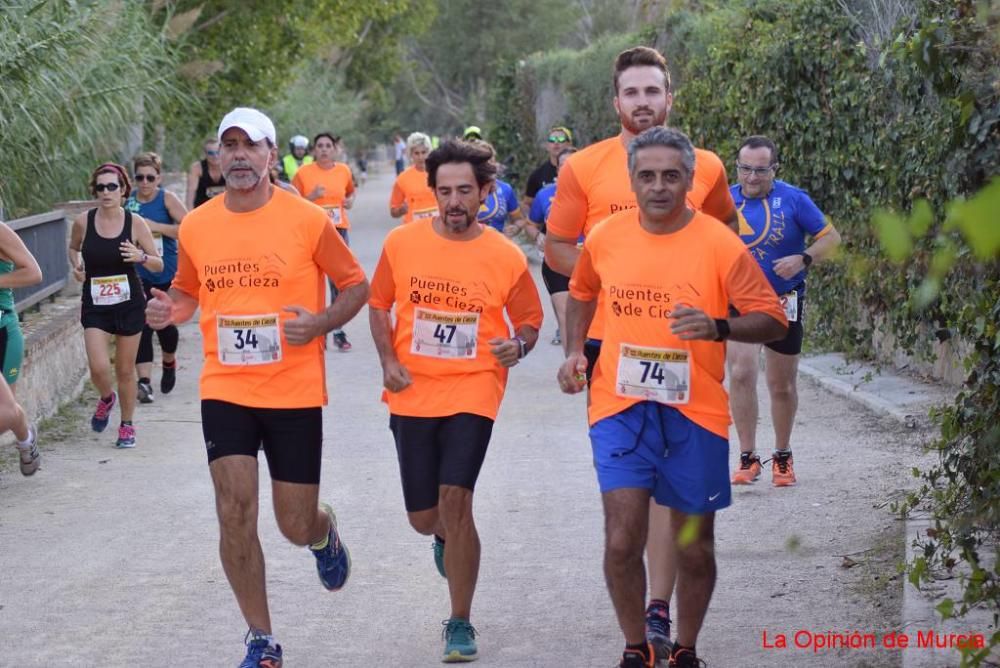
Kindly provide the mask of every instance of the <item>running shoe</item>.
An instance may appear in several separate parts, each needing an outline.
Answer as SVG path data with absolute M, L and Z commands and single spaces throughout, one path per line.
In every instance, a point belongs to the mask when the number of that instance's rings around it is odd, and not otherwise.
M 750 452 L 740 452 L 740 466 L 734 473 L 732 477 L 732 484 L 739 485 L 746 485 L 751 484 L 760 477 L 762 469 L 760 458 L 756 453 Z
M 445 645 L 442 661 L 446 663 L 469 662 L 476 660 L 478 656 L 477 646 L 475 640 L 476 630 L 467 620 L 453 617 L 441 623 L 445 627 L 442 633 Z
M 551 341 L 551 345 L 562 345 L 561 333 L 558 327 L 554 336 Z
M 352 346 L 350 342 L 348 341 L 345 333 L 341 331 L 333 334 L 334 343 L 339 351 L 344 352 L 351 350 Z
M 695 652 L 686 648 L 676 648 L 674 652 L 670 655 L 668 664 L 669 668 L 707 668 L 707 664 L 696 656 Z
M 154 398 L 153 389 L 148 381 L 140 381 L 138 383 L 137 397 L 139 402 L 145 404 L 154 403 Z
M 127 449 L 136 447 L 136 431 L 133 425 L 122 423 L 119 428 L 118 434 L 118 438 L 116 442 L 116 448 Z
M 161 393 L 168 394 L 173 390 L 176 382 L 176 361 L 173 366 L 163 366 L 160 385 Z
M 40 454 L 37 445 L 37 433 L 35 428 L 29 424 L 29 436 L 27 440 L 23 442 L 18 441 L 16 444 L 19 454 L 20 460 L 20 472 L 25 476 L 31 476 L 38 470 L 40 463 Z
M 775 452 L 772 458 L 772 479 L 773 485 L 777 487 L 792 486 L 796 485 L 796 478 L 794 473 L 792 452 L 787 452 L 783 453 Z
M 277 644 L 272 645 L 266 636 L 257 632 L 248 631 L 245 641 L 247 646 L 247 654 L 239 668 L 279 668 L 283 665 L 281 645 Z
M 444 556 L 445 548 L 445 542 L 436 535 L 432 544 L 435 564 L 438 571 L 442 578 L 447 579 L 445 568 Z
M 649 653 L 649 660 L 644 656 L 642 652 L 630 649 L 626 649 L 623 653 L 621 661 L 617 664 L 618 668 L 654 668 L 656 665 L 656 656 L 655 649 L 650 646 L 646 646 Z
M 109 401 L 105 402 L 103 398 L 99 398 L 96 408 L 91 420 L 91 425 L 94 432 L 103 432 L 109 421 L 110 414 L 117 400 L 117 395 L 113 391 Z
M 669 656 L 672 646 L 670 635 L 671 622 L 668 609 L 659 605 L 648 607 L 646 612 L 645 625 L 645 632 L 647 641 L 654 649 L 656 656 L 665 657 Z
M 327 539 L 327 544 L 321 548 L 317 549 L 310 548 L 316 559 L 318 575 L 321 582 L 328 591 L 338 591 L 344 586 L 349 577 L 351 569 L 351 561 L 349 551 L 346 545 L 342 543 L 336 528 L 336 517 L 332 508 L 325 503 L 321 503 L 320 508 L 330 517 L 330 529 Z

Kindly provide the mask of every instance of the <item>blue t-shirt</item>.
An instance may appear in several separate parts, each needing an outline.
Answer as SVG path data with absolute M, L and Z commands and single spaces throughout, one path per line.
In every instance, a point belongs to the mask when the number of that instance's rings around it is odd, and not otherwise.
M 802 253 L 806 247 L 806 236 L 819 236 L 829 225 L 824 216 L 805 191 L 779 180 L 775 180 L 771 192 L 764 198 L 745 198 L 739 185 L 733 185 L 730 189 L 737 209 L 739 220 L 739 234 L 753 257 L 758 262 L 776 293 L 782 295 L 800 287 L 804 293 L 805 270 L 789 279 L 780 278 L 773 270 L 774 262 L 781 258 Z
M 497 180 L 495 191 L 490 193 L 485 201 L 481 206 L 477 218 L 480 223 L 492 226 L 502 233 L 510 213 L 519 207 L 519 203 L 513 188 L 505 181 Z
M 529 213 L 529 220 L 540 226 L 544 226 L 547 221 L 549 215 L 556 191 L 556 184 L 552 183 L 544 186 L 537 192 L 535 197 L 532 201 Z
M 154 285 L 163 285 L 171 282 L 177 271 L 178 255 L 177 240 L 166 236 L 153 235 L 158 247 L 162 240 L 162 254 L 164 268 L 161 272 L 155 273 L 140 265 L 138 271 L 140 278 L 146 283 Z M 144 203 L 137 201 L 135 191 L 130 195 L 125 205 L 126 209 L 152 222 L 164 224 L 175 224 L 170 215 L 165 203 L 165 191 L 161 187 L 152 201 Z

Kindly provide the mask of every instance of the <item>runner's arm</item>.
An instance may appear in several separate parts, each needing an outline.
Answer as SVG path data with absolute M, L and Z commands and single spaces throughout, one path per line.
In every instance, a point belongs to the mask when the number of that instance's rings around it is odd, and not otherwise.
M 171 287 L 168 294 L 172 301 L 171 324 L 181 324 L 186 322 L 191 319 L 198 307 L 198 300 L 194 297 L 180 290 L 175 287 Z
M 390 216 L 394 218 L 399 218 L 405 215 L 408 208 L 404 193 L 399 184 L 399 179 L 397 178 L 392 190 L 389 204 L 390 206 Z
M 505 368 L 513 366 L 522 358 L 520 340 L 524 340 L 524 357 L 535 347 L 543 318 L 543 310 L 537 288 L 526 266 L 509 294 L 505 307 L 509 318 L 514 327 L 515 335 L 512 339 L 499 338 L 490 340 L 491 352 Z
M 69 263 L 75 279 L 80 282 L 83 282 L 85 277 L 85 270 L 82 261 L 81 252 L 83 239 L 86 227 L 86 213 L 82 213 L 73 220 L 67 254 Z
M 559 185 L 553 200 L 546 226 L 545 258 L 548 265 L 558 273 L 571 276 L 580 255 L 576 242 L 584 231 L 588 213 L 588 200 L 575 175 L 572 163 L 566 162 L 560 174 Z
M 42 273 L 36 260 L 17 233 L 5 224 L 0 224 L 0 253 L 14 264 L 14 270 L 8 273 L 0 275 L 0 288 L 17 288 L 36 284 L 42 281 Z
M 545 241 L 545 261 L 555 272 L 565 275 L 572 275 L 575 266 L 580 256 L 580 252 L 577 246 L 577 238 L 568 238 L 554 234 L 549 223 Z
M 164 265 L 163 260 L 158 253 L 149 226 L 144 218 L 134 214 L 133 221 L 133 229 L 135 233 L 135 247 L 147 256 L 144 260 L 136 258 L 135 263 L 154 273 L 162 271 Z M 127 257 L 125 261 L 131 261 Z
M 187 179 L 186 196 L 185 200 L 186 208 L 189 210 L 194 208 L 194 201 L 198 183 L 201 176 L 201 169 L 200 162 L 196 162 L 191 165 L 188 174 Z

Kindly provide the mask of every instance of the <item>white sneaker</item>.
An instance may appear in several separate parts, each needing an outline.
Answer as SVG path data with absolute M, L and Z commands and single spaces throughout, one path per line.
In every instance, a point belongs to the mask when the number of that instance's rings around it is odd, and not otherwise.
M 18 441 L 16 444 L 20 457 L 20 470 L 23 476 L 31 476 L 38 470 L 40 463 L 40 454 L 37 447 L 37 433 L 34 427 L 29 424 L 29 438 L 23 442 Z

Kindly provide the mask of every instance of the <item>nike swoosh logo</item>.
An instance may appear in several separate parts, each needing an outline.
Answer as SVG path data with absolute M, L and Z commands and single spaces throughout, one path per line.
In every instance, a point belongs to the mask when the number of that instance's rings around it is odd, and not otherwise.
M 710 496 L 708 497 L 708 501 L 713 501 L 720 496 L 721 492 L 719 493 L 714 494 L 716 495 Z

